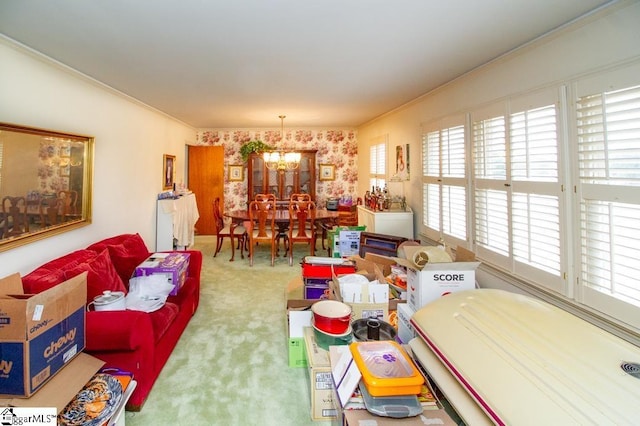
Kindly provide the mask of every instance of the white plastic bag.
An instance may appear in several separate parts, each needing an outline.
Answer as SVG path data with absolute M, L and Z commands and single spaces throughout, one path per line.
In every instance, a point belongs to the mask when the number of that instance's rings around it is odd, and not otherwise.
M 129 284 L 129 292 L 126 297 L 126 309 L 147 312 L 152 312 L 158 310 L 164 305 L 169 294 L 173 290 L 174 285 L 170 283 L 167 276 L 159 274 L 135 277 L 130 279 Z

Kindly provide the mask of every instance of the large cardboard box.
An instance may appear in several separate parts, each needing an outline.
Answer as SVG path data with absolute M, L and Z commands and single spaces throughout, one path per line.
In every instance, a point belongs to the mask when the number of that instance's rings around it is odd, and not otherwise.
M 425 246 L 407 246 L 403 248 L 407 258 L 394 258 L 397 263 L 407 267 L 407 284 L 408 290 L 407 303 L 416 311 L 428 303 L 444 295 L 454 292 L 472 289 L 476 287 L 475 272 L 480 263 L 475 261 L 475 254 L 459 246 L 456 250 L 455 261 L 442 263 L 427 263 L 423 266 L 417 265 L 413 260 L 415 254 L 425 248 Z
M 315 421 L 330 421 L 336 418 L 336 409 L 334 401 L 334 388 L 328 351 L 321 348 L 317 345 L 312 327 L 306 327 L 304 330 L 304 335 L 306 354 L 309 367 L 311 410 L 311 418 Z
M 86 272 L 43 292 L 35 295 L 24 294 L 19 274 L 13 274 L 0 281 L 0 397 L 30 397 L 84 349 L 85 341 Z
M 186 279 L 189 262 L 189 253 L 177 252 L 169 253 L 154 253 L 134 270 L 134 276 L 144 276 L 160 274 L 166 276 L 170 284 L 175 285 L 169 295 L 177 295 L 180 289 L 184 284 Z
M 104 365 L 103 361 L 96 358 L 85 353 L 80 353 L 63 369 L 49 381 L 35 394 L 28 398 L 10 398 L 0 399 L 0 406 L 7 407 L 55 407 L 59 414 L 67 405 L 99 370 Z

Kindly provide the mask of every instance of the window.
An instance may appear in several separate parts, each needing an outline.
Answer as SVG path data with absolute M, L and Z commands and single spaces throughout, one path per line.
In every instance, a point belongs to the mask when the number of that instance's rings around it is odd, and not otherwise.
M 562 193 L 559 178 L 559 155 L 560 145 L 558 125 L 559 96 L 554 89 L 501 103 L 472 113 L 472 133 L 474 176 L 474 239 L 477 251 L 493 263 L 515 275 L 524 277 L 546 287 L 560 291 L 564 289 L 563 264 L 560 229 Z
M 435 241 L 443 238 L 449 245 L 458 244 L 469 235 L 466 246 L 474 250 L 482 262 L 515 277 L 517 282 L 559 296 L 560 301 L 581 307 L 576 312 L 598 312 L 603 324 L 616 324 L 637 333 L 640 328 L 640 161 L 640 63 L 581 78 L 567 84 L 521 95 L 473 109 L 463 118 L 449 118 L 424 127 L 422 147 L 423 164 L 423 235 Z M 466 157 L 471 169 L 465 173 L 464 164 Z
M 434 123 L 435 130 L 428 131 L 423 137 L 423 224 L 429 237 L 436 240 L 446 237 L 449 242 L 453 241 L 466 245 L 467 241 L 467 182 L 464 116 L 456 116 L 446 120 L 451 126 L 440 129 Z
M 373 188 L 379 188 L 382 190 L 386 184 L 386 168 L 387 148 L 387 144 L 386 140 L 383 142 L 376 140 L 370 148 L 370 161 L 369 186 Z
M 640 328 L 638 310 L 629 307 L 640 307 L 640 244 L 640 137 L 640 88 L 637 77 L 639 70 L 632 71 L 628 69 L 576 82 L 576 124 L 578 172 L 577 201 L 580 218 L 579 229 L 580 245 L 578 281 L 581 301 L 619 319 Z

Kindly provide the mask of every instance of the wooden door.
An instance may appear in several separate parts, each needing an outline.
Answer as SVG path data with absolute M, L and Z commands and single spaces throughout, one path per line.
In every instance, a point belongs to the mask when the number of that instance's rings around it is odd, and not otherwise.
M 220 197 L 222 209 L 224 205 L 224 148 L 221 146 L 188 146 L 188 187 L 195 195 L 200 218 L 195 225 L 197 235 L 215 235 L 216 231 L 212 210 L 213 202 L 216 197 Z

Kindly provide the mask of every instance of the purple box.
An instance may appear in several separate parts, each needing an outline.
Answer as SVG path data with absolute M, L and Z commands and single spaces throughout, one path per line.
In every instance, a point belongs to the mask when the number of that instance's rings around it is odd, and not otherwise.
M 170 253 L 154 253 L 134 270 L 134 276 L 145 276 L 157 274 L 161 274 L 166 275 L 170 283 L 174 285 L 174 288 L 169 295 L 177 295 L 179 290 L 184 284 L 186 279 L 189 262 L 189 253 L 172 252 Z

